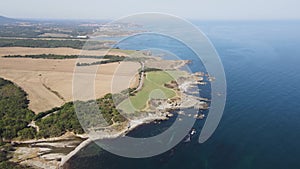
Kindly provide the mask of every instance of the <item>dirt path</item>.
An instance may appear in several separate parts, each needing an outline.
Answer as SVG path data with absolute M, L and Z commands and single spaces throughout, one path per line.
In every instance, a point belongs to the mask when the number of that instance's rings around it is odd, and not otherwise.
M 138 86 L 135 91 L 140 91 L 142 89 L 144 82 L 144 76 L 145 74 L 144 69 L 145 65 L 144 62 L 140 62 L 141 64 L 141 71 L 140 78 Z

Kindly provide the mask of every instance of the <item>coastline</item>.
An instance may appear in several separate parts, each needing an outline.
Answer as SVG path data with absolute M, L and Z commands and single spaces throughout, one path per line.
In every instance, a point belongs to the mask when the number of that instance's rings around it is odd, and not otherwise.
M 157 120 L 168 120 L 168 116 L 167 118 L 166 115 L 162 115 L 155 114 L 148 116 L 138 120 L 130 120 L 128 123 L 128 128 L 126 128 L 113 134 L 107 133 L 105 134 L 103 131 L 103 135 L 99 136 L 100 133 L 95 133 L 98 135 L 96 136 L 92 136 L 88 137 L 85 141 L 81 142 L 76 148 L 64 157 L 62 158 L 60 163 L 59 168 L 63 169 L 65 164 L 67 164 L 69 160 L 85 147 L 91 143 L 94 141 L 92 140 L 107 139 L 112 139 L 125 136 L 127 133 L 133 130 L 139 126 L 150 123 Z
M 182 82 L 178 87 L 181 91 L 181 95 L 182 99 L 178 103 L 174 105 L 169 103 L 162 104 L 164 108 L 159 111 L 152 112 L 148 112 L 146 116 L 140 117 L 142 116 L 135 117 L 135 119 L 129 119 L 127 126 L 123 129 L 119 131 L 111 132 L 99 131 L 95 132 L 90 132 L 88 139 L 84 141 L 79 145 L 72 151 L 61 159 L 61 162 L 59 168 L 64 168 L 64 167 L 72 157 L 73 157 L 80 151 L 94 140 L 107 139 L 112 139 L 125 136 L 129 132 L 133 130 L 139 126 L 150 123 L 157 120 L 168 120 L 174 114 L 170 114 L 167 110 L 175 110 L 183 108 L 188 108 L 192 107 L 198 109 L 208 109 L 207 104 L 200 98 L 183 93 L 188 92 L 190 88 L 195 84 L 197 84 L 203 80 L 201 71 L 190 75 L 183 84 Z M 187 64 L 192 62 L 188 60 L 184 60 L 175 68 L 178 69 L 182 67 Z M 141 66 L 144 67 L 144 64 Z M 199 118 L 198 117 L 193 118 Z
M 195 97 L 183 93 L 188 92 L 189 88 L 192 88 L 194 84 L 198 84 L 204 78 L 199 78 L 200 74 L 195 73 L 183 77 L 185 78 L 180 79 L 181 83 L 176 87 L 181 90 L 181 99 L 170 99 L 166 100 L 159 106 L 157 106 L 154 110 L 136 116 L 121 124 L 122 129 L 115 129 L 114 126 L 109 126 L 111 130 L 100 130 L 88 132 L 82 135 L 77 135 L 70 132 L 65 133 L 63 136 L 45 139 L 38 139 L 22 141 L 12 141 L 12 143 L 17 149 L 14 153 L 14 157 L 12 161 L 22 164 L 45 169 L 67 168 L 68 161 L 84 148 L 95 140 L 106 139 L 112 139 L 125 136 L 129 132 L 142 125 L 158 120 L 168 120 L 172 115 L 167 111 L 191 107 L 205 109 L 206 107 Z M 191 62 L 187 60 L 176 63 L 176 70 Z
M 59 137 L 56 137 L 44 139 L 36 139 L 21 141 L 11 141 L 11 143 L 15 149 L 13 156 L 10 161 L 18 163 L 36 168 L 51 169 L 57 169 L 60 163 L 60 159 L 62 158 L 72 150 L 78 146 L 82 141 L 87 139 L 87 135 L 77 135 L 71 132 L 68 132 L 63 135 Z

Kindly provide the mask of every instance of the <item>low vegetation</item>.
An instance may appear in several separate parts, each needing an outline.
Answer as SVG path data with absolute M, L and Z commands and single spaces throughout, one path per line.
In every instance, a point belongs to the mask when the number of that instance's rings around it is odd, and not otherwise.
M 6 144 L 1 146 L 0 147 L 0 169 L 31 169 L 31 167 L 20 165 L 14 162 L 7 161 L 12 157 L 12 156 L 11 152 L 15 150 L 14 149 L 12 145 L 10 144 Z
M 107 60 L 96 61 L 98 62 L 86 63 L 78 63 L 75 65 L 80 66 L 89 66 L 103 64 L 111 63 L 115 62 L 119 62 L 123 61 L 126 57 L 122 56 L 106 55 L 107 56 L 102 56 L 104 57 L 102 58 Z
M 96 100 L 96 102 L 91 101 L 85 102 L 78 102 L 76 103 L 77 113 L 78 118 L 82 119 L 81 122 L 82 125 L 88 128 L 106 127 L 112 125 L 121 123 L 127 121 L 127 119 L 119 113 L 115 106 L 116 105 L 114 101 L 113 96 L 112 94 L 108 94 L 101 98 Z M 100 109 L 94 107 L 95 103 L 97 105 L 96 106 L 100 108 Z
M 162 92 L 165 98 L 171 98 L 176 96 L 176 92 L 175 91 L 164 86 L 164 84 L 171 82 L 171 81 L 175 79 L 167 73 L 163 71 L 151 71 L 147 73 L 146 72 L 146 76 L 144 82 L 143 88 L 133 96 L 131 96 L 118 105 L 118 109 L 119 109 L 125 112 L 134 112 L 137 110 L 141 111 L 142 110 L 146 107 L 147 103 L 152 96 L 150 95 L 155 94 L 151 92 L 157 91 Z

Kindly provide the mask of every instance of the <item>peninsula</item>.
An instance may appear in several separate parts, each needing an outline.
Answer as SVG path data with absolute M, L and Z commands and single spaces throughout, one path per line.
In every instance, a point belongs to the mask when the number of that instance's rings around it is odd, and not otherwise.
M 118 50 L 117 54 L 113 53 L 104 57 L 86 57 L 87 63 L 75 64 L 74 57 L 54 58 L 57 55 L 49 55 L 3 56 L 0 63 L 3 67 L 0 72 L 0 76 L 12 80 L 15 84 L 3 79 L 3 82 L 13 85 L 20 86 L 15 88 L 24 92 L 25 99 L 24 106 L 29 113 L 23 126 L 17 129 L 16 133 L 8 131 L 10 135 L 1 135 L 2 143 L 12 145 L 11 150 L 7 151 L 10 155 L 9 161 L 13 163 L 20 164 L 35 168 L 57 168 L 61 167 L 74 155 L 82 148 L 91 142 L 89 133 L 98 133 L 99 139 L 120 137 L 140 125 L 157 120 L 166 120 L 173 115 L 171 111 L 184 108 L 208 109 L 207 99 L 197 97 L 190 93 L 197 91 L 197 85 L 203 83 L 203 73 L 190 73 L 182 69 L 191 61 L 183 60 L 164 60 L 159 57 L 146 55 L 142 52 L 135 52 L 132 56 L 133 51 L 126 51 Z M 74 105 L 71 101 L 70 93 L 67 93 L 61 85 L 65 85 L 71 74 L 67 74 L 61 82 L 57 81 L 51 81 L 58 77 L 51 74 L 57 72 L 68 70 L 67 62 L 71 62 L 76 66 L 96 66 L 100 65 L 106 68 L 104 71 L 99 73 L 99 82 L 102 82 L 101 87 L 109 72 L 116 77 L 121 77 L 121 75 L 115 73 L 117 68 L 122 67 L 122 82 L 130 85 L 127 87 L 118 89 L 112 93 L 104 91 L 98 95 L 99 99 L 96 100 L 100 110 L 99 118 L 95 118 L 95 115 L 83 114 L 88 121 L 84 131 L 78 120 L 75 112 Z M 50 93 L 45 97 L 50 96 L 59 100 L 58 104 L 50 105 L 46 105 L 50 103 L 38 101 L 43 97 L 31 95 L 42 89 Z M 48 66 L 38 68 L 33 66 L 26 67 L 21 64 L 27 61 L 32 64 L 36 62 L 42 63 L 45 62 Z M 35 85 L 32 87 L 31 81 L 23 80 L 18 76 L 18 72 L 31 78 L 35 78 L 39 81 L 34 81 Z M 42 110 L 38 107 L 50 107 L 42 112 L 32 111 L 29 109 Z M 1 86 L 1 90 L 7 90 L 5 86 Z M 101 122 L 92 119 L 105 119 Z M 52 72 L 46 72 L 49 66 Z M 86 101 L 77 101 L 84 105 Z M 41 84 L 41 89 L 39 88 L 37 84 Z M 27 90 L 29 100 L 27 101 Z M 198 116 L 193 116 L 193 118 L 198 118 Z M 87 121 L 81 121 L 81 124 Z M 62 75 L 58 78 L 63 78 Z

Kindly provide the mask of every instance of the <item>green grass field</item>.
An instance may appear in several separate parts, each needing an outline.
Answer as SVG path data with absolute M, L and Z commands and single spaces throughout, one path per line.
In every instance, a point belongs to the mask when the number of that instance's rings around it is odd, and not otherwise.
M 176 92 L 174 90 L 164 87 L 164 83 L 165 84 L 175 79 L 169 74 L 171 72 L 158 71 L 154 71 L 156 72 L 150 72 L 146 73 L 146 78 L 145 76 L 144 84 L 142 90 L 138 92 L 135 96 L 131 96 L 130 98 L 125 100 L 121 103 L 118 105 L 118 109 L 120 109 L 127 113 L 133 113 L 133 112 L 142 110 L 146 107 L 147 103 L 150 98 L 162 98 L 160 99 L 167 98 L 171 98 L 176 96 Z

